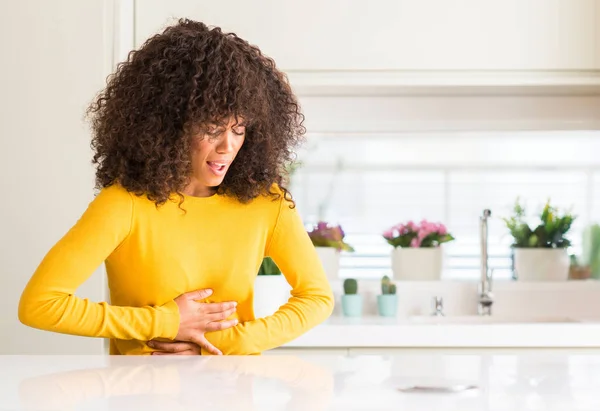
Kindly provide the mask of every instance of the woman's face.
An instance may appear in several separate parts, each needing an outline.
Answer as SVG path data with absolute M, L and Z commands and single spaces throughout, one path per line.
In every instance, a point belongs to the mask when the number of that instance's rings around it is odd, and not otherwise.
M 210 124 L 205 134 L 195 139 L 192 145 L 192 161 L 193 177 L 190 185 L 189 194 L 200 196 L 213 194 L 216 187 L 221 184 L 230 166 L 244 142 L 246 130 L 242 119 L 238 117 L 237 122 L 235 117 L 231 117 L 226 125 Z

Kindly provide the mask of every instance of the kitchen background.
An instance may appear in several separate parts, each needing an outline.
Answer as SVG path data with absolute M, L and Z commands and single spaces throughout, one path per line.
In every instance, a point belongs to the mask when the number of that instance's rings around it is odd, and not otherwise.
M 335 290 L 338 299 L 344 278 L 359 279 L 361 288 L 374 292 L 383 274 L 391 275 L 391 247 L 381 234 L 396 223 L 426 219 L 445 223 L 456 240 L 444 245 L 445 257 L 441 280 L 429 285 L 398 284 L 401 310 L 408 309 L 406 293 L 420 296 L 419 306 L 428 307 L 433 293 L 458 300 L 464 290 L 453 296 L 448 291 L 464 285 L 476 289 L 480 276 L 479 216 L 485 208 L 493 210 L 489 225 L 489 264 L 495 279 L 514 284 L 510 235 L 501 217 L 509 217 L 518 196 L 532 213 L 539 211 L 548 199 L 558 208 L 571 210 L 577 217 L 568 236 L 573 242 L 568 254 L 582 255 L 584 229 L 600 220 L 600 30 L 600 3 L 594 0 L 450 0 L 339 0 L 291 2 L 272 1 L 142 0 L 56 1 L 5 2 L 1 41 L 7 57 L 1 70 L 3 118 L 0 127 L 0 180 L 5 196 L 1 208 L 0 353 L 85 353 L 102 351 L 100 341 L 37 332 L 18 324 L 16 309 L 21 289 L 47 250 L 73 223 L 92 198 L 93 169 L 90 164 L 89 134 L 82 119 L 84 109 L 117 63 L 152 34 L 179 17 L 190 17 L 234 32 L 256 44 L 288 74 L 306 115 L 307 145 L 298 154 L 299 165 L 292 177 L 291 189 L 307 227 L 322 220 L 341 225 L 355 252 L 342 252 Z M 598 311 L 599 289 L 594 281 L 542 285 L 555 293 L 538 298 L 538 313 L 560 300 L 558 314 L 571 310 L 590 317 Z M 101 267 L 77 293 L 98 302 L 106 297 Z M 527 304 L 511 299 L 512 314 Z M 475 303 L 476 291 L 470 291 L 465 304 Z M 461 311 L 446 298 L 446 309 Z M 526 291 L 535 301 L 535 288 Z

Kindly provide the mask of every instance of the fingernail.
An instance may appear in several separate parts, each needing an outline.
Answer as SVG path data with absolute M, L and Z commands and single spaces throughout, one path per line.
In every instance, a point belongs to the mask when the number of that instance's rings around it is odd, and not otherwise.
M 210 296 L 213 292 L 213 290 L 211 289 L 206 289 L 207 292 Z
M 233 302 L 233 306 L 236 307 L 238 303 L 237 302 Z
M 150 347 L 153 348 L 155 346 L 154 342 L 150 341 L 146 344 Z

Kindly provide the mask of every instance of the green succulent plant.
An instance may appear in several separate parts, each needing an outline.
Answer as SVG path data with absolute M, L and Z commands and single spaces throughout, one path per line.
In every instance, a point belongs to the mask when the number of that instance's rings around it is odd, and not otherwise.
M 594 224 L 585 228 L 583 235 L 582 254 L 580 264 L 589 266 L 592 273 L 592 277 L 597 279 L 600 278 L 600 225 Z M 572 265 L 577 265 L 577 261 L 572 261 Z
M 389 277 L 389 276 L 386 275 L 382 277 L 381 284 L 381 290 L 383 295 L 392 294 L 396 294 L 396 284 L 392 283 Z
M 356 280 L 355 279 L 347 278 L 349 279 L 345 279 L 343 285 L 345 294 L 350 295 L 357 294 L 358 288 L 358 284 Z
M 281 270 L 278 267 L 274 261 L 269 257 L 265 257 L 262 262 L 260 267 L 259 268 L 258 275 L 278 275 L 282 274 Z
M 539 217 L 539 223 L 533 228 L 525 222 L 526 216 L 526 210 L 521 204 L 519 199 L 517 199 L 513 209 L 513 215 L 509 218 L 503 219 L 513 238 L 513 242 L 512 246 L 516 248 L 568 248 L 571 244 L 570 240 L 565 237 L 576 217 L 567 212 L 561 214 L 557 208 L 551 206 L 550 200 L 547 201 Z

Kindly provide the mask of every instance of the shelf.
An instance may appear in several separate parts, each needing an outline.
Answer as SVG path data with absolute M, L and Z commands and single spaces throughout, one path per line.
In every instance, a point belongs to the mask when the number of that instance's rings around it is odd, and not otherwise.
M 307 96 L 334 96 L 371 95 L 375 96 L 398 95 L 563 95 L 600 95 L 600 70 L 578 71 L 469 71 L 465 70 L 447 71 L 428 70 L 420 71 L 297 71 L 291 70 L 286 73 L 296 94 Z
M 557 319 L 524 320 L 511 322 L 501 321 L 479 321 L 451 322 L 443 323 L 410 321 L 406 319 L 387 318 L 373 316 L 357 318 L 332 317 L 324 323 L 316 327 L 294 341 L 283 346 L 291 348 L 364 348 L 368 347 L 393 348 L 501 348 L 600 348 L 600 324 L 599 320 Z

